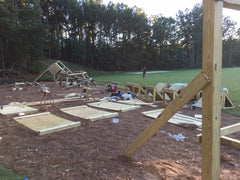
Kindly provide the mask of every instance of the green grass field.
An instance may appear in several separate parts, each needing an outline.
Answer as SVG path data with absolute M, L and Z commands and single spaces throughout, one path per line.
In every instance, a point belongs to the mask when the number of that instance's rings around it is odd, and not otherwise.
M 14 172 L 5 168 L 4 166 L 0 165 L 0 179 L 3 180 L 23 180 L 24 178 L 15 174 Z
M 142 74 L 136 74 L 118 73 L 106 74 L 96 75 L 92 76 L 94 80 L 99 81 L 107 81 L 120 82 L 124 86 L 126 82 L 130 82 L 134 83 L 139 84 L 142 86 L 151 85 L 155 86 L 158 82 L 163 82 L 171 84 L 172 83 L 188 83 L 202 70 L 200 69 L 197 69 L 193 70 L 179 70 L 166 72 L 162 73 L 146 74 L 146 80 L 142 80 Z M 222 75 L 222 87 L 228 88 L 229 92 L 230 99 L 233 101 L 237 108 L 233 109 L 224 110 L 224 112 L 228 112 L 228 113 L 240 116 L 240 107 L 239 109 L 240 101 L 240 85 L 239 80 L 240 72 L 240 68 L 223 68 Z

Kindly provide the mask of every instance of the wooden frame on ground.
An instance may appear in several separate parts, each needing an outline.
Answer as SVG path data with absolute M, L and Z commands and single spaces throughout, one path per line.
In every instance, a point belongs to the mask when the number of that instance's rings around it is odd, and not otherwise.
M 123 112 L 137 109 L 141 107 L 142 106 L 134 105 L 130 105 L 118 103 L 112 102 L 104 101 L 102 102 L 88 103 L 89 106 L 100 108 L 106 109 L 114 111 L 118 111 Z
M 16 117 L 14 117 L 14 121 L 15 120 L 21 124 L 36 132 L 40 135 L 43 135 L 55 132 L 64 130 L 75 127 L 80 126 L 81 123 L 79 122 L 75 122 L 56 116 L 48 112 L 44 112 L 46 113 L 42 113 L 24 116 Z
M 228 135 L 229 135 L 240 131 L 240 123 L 236 123 L 238 124 L 235 124 L 221 128 L 221 144 L 224 145 L 232 147 L 238 149 L 240 149 L 240 140 L 235 139 L 225 136 Z M 196 141 L 199 143 L 202 143 L 202 134 L 198 134 L 197 137 Z
M 145 97 L 148 101 L 149 99 L 150 98 L 152 98 L 152 102 L 154 103 L 163 101 L 163 95 L 155 88 L 157 87 L 151 86 L 146 86 L 146 95 Z M 150 96 L 151 93 L 152 97 L 150 97 Z
M 62 111 L 71 115 L 79 117 L 87 120 L 94 121 L 96 120 L 109 118 L 118 116 L 118 113 L 116 112 L 109 112 L 96 109 L 89 107 L 85 105 L 81 106 L 79 106 L 66 108 L 59 109 Z
M 126 83 L 125 85 L 125 89 L 126 91 L 129 90 L 133 93 L 137 95 L 138 97 L 142 97 L 146 96 L 146 90 L 143 89 L 140 85 L 132 83 Z

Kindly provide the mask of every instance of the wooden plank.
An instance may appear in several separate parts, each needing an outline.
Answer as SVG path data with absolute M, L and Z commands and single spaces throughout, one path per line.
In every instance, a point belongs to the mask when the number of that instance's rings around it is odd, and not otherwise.
M 14 117 L 14 120 L 18 120 L 28 118 L 39 116 L 48 115 L 50 115 L 50 112 L 44 112 L 42 113 L 34 114 L 22 116 L 16 117 Z
M 239 131 L 240 131 L 240 123 L 236 123 L 238 124 L 235 124 L 221 128 L 221 136 L 223 136 L 235 133 Z
M 170 118 L 168 122 L 173 124 L 178 125 L 185 124 L 183 125 L 185 128 L 186 124 L 188 124 L 195 125 L 199 127 L 200 129 L 202 126 L 202 120 L 189 116 L 177 113 L 172 117 Z M 148 117 L 156 119 L 154 118 L 156 118 L 161 114 L 164 109 L 158 109 L 156 110 L 148 111 L 140 113 Z
M 36 132 L 40 135 L 48 134 L 51 133 L 67 129 L 74 127 L 80 126 L 81 123 L 79 122 L 75 122 L 59 117 L 49 113 L 50 112 L 45 112 L 47 113 L 42 113 L 25 116 L 18 117 L 14 117 L 14 121 L 15 120 L 21 124 Z
M 118 116 L 118 113 L 114 112 L 108 112 L 92 108 L 85 105 L 86 106 L 79 106 L 67 108 L 63 108 L 60 110 L 71 115 L 75 116 L 88 120 L 93 121 L 101 119 L 104 119 L 112 117 Z
M 139 88 L 138 96 L 146 96 L 146 90 L 144 90 L 140 85 Z
M 149 91 L 153 96 L 153 102 L 155 103 L 156 102 L 163 101 L 163 97 L 161 93 L 158 91 L 156 87 L 152 86 L 146 86 L 146 92 Z M 147 92 L 146 94 L 146 98 L 149 98 L 149 96 Z
M 166 97 L 169 97 L 171 99 L 169 100 L 174 100 L 178 95 L 178 93 L 176 91 L 168 89 L 163 89 L 163 104 L 166 104 Z
M 221 136 L 221 144 L 224 145 L 232 147 L 238 149 L 240 149 L 240 140 L 237 140 L 229 137 L 223 136 Z
M 29 107 L 25 105 L 19 104 L 15 104 L 17 105 L 4 105 L 2 110 L 1 108 L 0 110 L 0 114 L 5 115 L 15 114 L 22 113 L 26 113 L 35 112 L 39 110 L 31 107 Z
M 117 102 L 126 104 L 135 105 L 146 105 L 151 106 L 154 104 L 152 103 L 148 103 L 143 101 L 139 99 L 134 99 L 130 100 L 118 100 Z
M 224 8 L 227 8 L 240 11 L 240 1 L 238 0 L 223 0 L 223 4 Z
M 75 127 L 81 126 L 79 125 L 82 123 L 78 122 L 72 122 L 72 123 L 61 125 L 46 129 L 40 130 L 39 130 L 38 134 L 41 135 L 49 134 L 51 133 L 60 131 L 68 129 Z
M 221 90 L 222 68 L 222 17 L 223 3 L 222 1 L 208 0 L 203 0 L 204 8 L 203 15 L 204 13 L 203 22 L 203 43 L 202 70 L 209 78 L 212 82 L 207 87 L 203 89 L 202 96 L 202 102 L 203 106 L 202 110 L 203 124 L 202 128 L 203 132 L 202 153 L 202 179 L 207 180 L 219 179 L 220 169 L 220 135 L 221 113 Z
M 203 73 L 199 73 L 191 82 L 180 94 L 175 100 L 171 102 L 161 114 L 143 131 L 132 144 L 128 147 L 124 153 L 124 155 L 129 157 L 134 153 L 151 137 L 170 119 L 173 115 L 187 103 L 203 88 L 209 83 L 209 80 L 207 76 Z
M 227 93 L 228 92 L 223 91 L 222 94 L 222 108 L 224 109 L 235 108 L 235 106 L 229 97 Z
M 70 97 L 72 98 L 68 98 L 54 99 L 55 104 L 56 103 L 63 102 L 71 101 L 75 101 L 79 100 L 79 97 Z M 30 102 L 26 103 L 26 105 L 31 106 L 38 105 L 43 101 L 37 101 L 35 102 Z M 51 103 L 50 100 L 48 100 L 44 103 L 46 104 L 50 104 Z
M 165 88 L 169 88 L 170 85 L 166 83 L 159 83 L 155 86 L 157 90 L 161 93 L 163 93 L 163 89 Z
M 221 128 L 220 132 L 221 136 L 224 136 L 235 133 L 240 131 L 240 123 L 237 123 L 235 124 Z M 199 144 L 202 140 L 202 134 L 198 134 L 197 137 L 197 142 L 199 142 Z
M 140 86 L 138 84 L 130 83 L 126 83 L 125 85 L 125 89 L 127 92 L 128 88 L 132 93 L 134 90 L 135 85 L 136 86 Z
M 95 107 L 106 109 L 107 109 L 115 111 L 119 111 L 123 112 L 132 110 L 140 108 L 141 106 L 130 105 L 117 103 L 111 102 L 110 102 L 104 101 L 106 102 L 101 102 L 91 103 L 87 104 L 90 106 Z
M 240 142 L 239 140 L 224 136 L 221 136 L 221 144 L 227 146 L 234 147 L 232 148 L 240 149 Z M 202 134 L 198 134 L 196 137 L 196 142 L 198 143 L 202 143 Z
M 50 71 L 48 69 L 46 70 L 35 79 L 32 83 L 34 84 L 35 83 L 46 74 Z
M 57 63 L 55 63 L 51 65 L 48 69 L 51 74 L 55 77 L 57 73 L 59 73 L 61 71 L 65 72 L 64 71 Z

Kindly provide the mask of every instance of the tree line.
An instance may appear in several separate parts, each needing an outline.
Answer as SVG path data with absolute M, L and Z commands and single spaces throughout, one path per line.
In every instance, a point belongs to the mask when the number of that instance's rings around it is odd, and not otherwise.
M 202 41 L 203 9 L 201 4 L 196 4 L 192 10 L 179 11 L 175 18 L 171 17 L 165 17 L 160 14 L 154 16 L 148 17 L 143 10 L 135 6 L 129 7 L 123 3 L 119 3 L 115 4 L 111 2 L 106 5 L 100 0 L 5 0 L 0 2 L 0 68 L 3 77 L 6 70 L 13 70 L 19 73 L 23 70 L 38 72 L 39 68 L 39 62 L 43 59 L 58 59 L 75 63 L 81 65 L 85 68 L 93 68 L 98 70 L 113 71 L 140 70 L 144 65 L 149 70 L 189 68 L 200 68 L 202 61 Z M 240 55 L 240 29 L 236 29 L 236 22 L 232 21 L 229 17 L 224 17 L 223 22 L 223 67 L 240 66 L 238 59 Z

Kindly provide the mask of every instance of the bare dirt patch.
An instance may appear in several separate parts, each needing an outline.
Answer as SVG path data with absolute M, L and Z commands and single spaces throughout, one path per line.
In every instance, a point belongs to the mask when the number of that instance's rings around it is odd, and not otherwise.
M 71 179 L 135 179 L 201 179 L 201 146 L 195 142 L 196 136 L 200 132 L 193 127 L 182 127 L 167 123 L 163 128 L 159 131 L 141 148 L 129 159 L 122 155 L 125 150 L 136 138 L 153 120 L 140 114 L 141 112 L 160 108 L 164 107 L 160 104 L 156 107 L 143 106 L 139 109 L 126 112 L 120 112 L 118 118 L 120 123 L 113 123 L 112 118 L 91 122 L 62 112 L 58 109 L 62 108 L 82 105 L 87 103 L 80 101 L 72 101 L 57 103 L 55 107 L 45 107 L 35 106 L 40 112 L 49 111 L 54 114 L 71 120 L 81 122 L 81 126 L 74 128 L 41 136 L 36 135 L 30 130 L 13 120 L 14 115 L 4 116 L 0 115 L 0 136 L 4 139 L 0 143 L 0 163 L 18 174 L 31 179 L 64 179 L 62 180 Z M 239 179 L 240 175 L 240 151 L 226 146 L 221 146 L 221 179 Z M 9 85 L 0 86 L 0 92 L 1 96 L 0 103 L 5 105 L 11 102 L 28 102 L 39 101 L 41 98 L 41 93 L 37 87 L 30 87 L 24 86 L 22 91 L 11 91 L 12 87 Z M 240 121 L 240 117 L 222 113 L 222 126 L 226 126 Z M 55 99 L 61 97 L 56 94 L 80 93 L 79 89 L 62 90 L 56 85 L 51 91 Z M 168 136 L 168 132 L 172 134 L 182 133 L 187 138 L 182 142 L 178 142 L 173 138 Z M 201 114 L 201 109 L 194 109 L 196 110 L 186 109 L 181 110 L 183 114 L 194 117 L 194 114 Z M 98 87 L 93 91 L 98 92 L 94 97 L 103 97 L 108 95 L 99 93 L 102 87 Z M 240 133 L 235 133 L 231 137 L 240 138 Z

